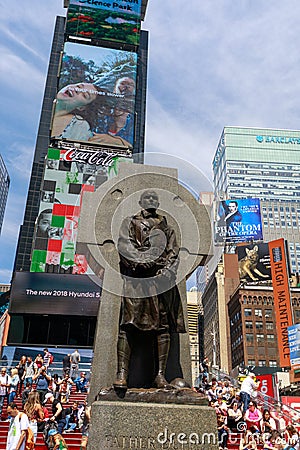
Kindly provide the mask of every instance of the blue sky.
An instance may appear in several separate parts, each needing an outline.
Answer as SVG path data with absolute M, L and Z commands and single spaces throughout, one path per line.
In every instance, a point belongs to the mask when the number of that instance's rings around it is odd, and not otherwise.
M 211 172 L 211 162 L 223 127 L 228 125 L 300 129 L 298 97 L 300 87 L 298 38 L 300 5 L 297 0 L 238 0 L 183 1 L 163 0 L 150 0 L 143 28 L 150 31 L 147 106 L 146 163 L 160 163 L 182 168 L 182 179 L 196 191 L 210 188 Z M 11 185 L 0 242 L 0 282 L 10 282 L 19 227 L 22 222 L 41 106 L 54 25 L 56 15 L 66 15 L 62 0 L 0 0 L 1 11 L 0 20 L 1 42 L 0 77 L 1 105 L 0 138 L 1 144 L 0 151 L 11 176 Z

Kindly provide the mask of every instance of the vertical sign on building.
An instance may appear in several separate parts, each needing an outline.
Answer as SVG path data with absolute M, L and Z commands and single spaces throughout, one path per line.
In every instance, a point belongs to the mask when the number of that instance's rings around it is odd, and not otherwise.
M 274 299 L 275 314 L 276 320 L 278 340 L 278 347 L 281 367 L 290 367 L 290 353 L 288 335 L 288 327 L 292 325 L 292 317 L 291 304 L 288 275 L 284 239 L 280 239 L 269 242 L 270 257 Z
M 300 368 L 300 324 L 296 324 L 294 325 L 289 327 L 288 330 L 289 345 L 290 351 L 290 362 L 291 368 L 295 370 L 299 370 Z

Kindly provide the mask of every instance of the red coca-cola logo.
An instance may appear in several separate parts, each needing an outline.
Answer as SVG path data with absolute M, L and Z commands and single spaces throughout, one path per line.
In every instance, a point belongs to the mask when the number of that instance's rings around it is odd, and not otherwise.
M 79 162 L 91 165 L 95 165 L 110 166 L 113 164 L 113 159 L 117 156 L 125 156 L 118 153 L 113 153 L 101 150 L 95 151 L 85 150 L 72 148 L 66 151 L 64 155 L 64 160 L 71 162 Z

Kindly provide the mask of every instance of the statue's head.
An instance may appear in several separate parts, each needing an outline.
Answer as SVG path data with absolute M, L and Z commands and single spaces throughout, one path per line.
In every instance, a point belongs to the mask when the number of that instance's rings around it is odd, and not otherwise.
M 158 196 L 156 192 L 152 190 L 147 190 L 142 193 L 142 194 L 140 198 L 139 204 L 142 208 L 143 209 L 148 211 L 155 210 L 159 207 L 159 200 Z

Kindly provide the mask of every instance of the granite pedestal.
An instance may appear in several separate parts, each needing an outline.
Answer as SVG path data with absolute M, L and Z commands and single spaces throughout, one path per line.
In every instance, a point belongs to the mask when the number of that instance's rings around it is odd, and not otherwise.
M 139 403 L 98 401 L 92 404 L 92 420 L 89 441 L 89 450 L 100 450 L 111 449 L 115 450 L 144 449 L 209 450 L 215 450 L 219 448 L 218 443 L 215 411 L 211 407 L 205 406 L 169 404 Z

